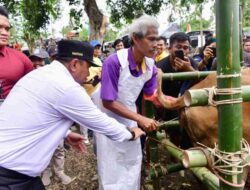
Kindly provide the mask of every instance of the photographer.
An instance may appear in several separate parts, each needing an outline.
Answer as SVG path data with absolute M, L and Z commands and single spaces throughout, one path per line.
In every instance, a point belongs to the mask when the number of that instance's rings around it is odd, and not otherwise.
M 163 73 L 169 73 L 184 72 L 193 71 L 197 70 L 197 63 L 190 57 L 188 57 L 190 50 L 190 41 L 188 35 L 182 32 L 180 32 L 173 34 L 170 38 L 170 44 L 169 51 L 170 55 L 157 63 L 157 67 L 161 69 Z M 164 85 L 162 85 L 162 90 L 164 94 L 169 96 L 176 97 L 177 97 L 187 89 L 191 86 L 191 81 L 164 81 Z M 159 120 L 163 120 L 165 121 L 173 119 L 178 117 L 178 111 L 173 111 L 163 108 L 157 108 L 155 114 L 156 119 Z M 173 134 L 170 138 L 176 143 L 178 143 L 179 139 L 175 139 L 177 135 Z M 179 131 L 176 132 L 179 133 Z
M 216 56 L 216 39 L 213 37 L 211 37 L 207 39 L 206 43 L 202 49 L 201 47 L 201 50 L 199 54 L 194 56 L 194 60 L 198 62 L 198 70 L 202 71 L 206 70 L 208 71 L 212 70 L 213 63 L 214 59 Z

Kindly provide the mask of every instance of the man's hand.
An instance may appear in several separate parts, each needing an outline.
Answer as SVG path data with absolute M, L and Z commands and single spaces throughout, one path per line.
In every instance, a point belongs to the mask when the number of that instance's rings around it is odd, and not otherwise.
M 177 57 L 174 59 L 175 66 L 178 71 L 192 71 L 194 70 L 192 66 L 191 67 L 191 63 L 188 57 L 185 56 L 185 58 L 184 56 L 185 60 L 183 60 Z
M 139 126 L 143 128 L 146 132 L 150 132 L 156 130 L 157 126 L 158 126 L 158 122 L 153 119 L 148 118 L 141 115 L 140 114 L 137 120 Z
M 208 45 L 203 52 L 204 56 L 204 60 L 207 61 L 212 57 L 214 57 L 213 52 L 213 51 Z
M 130 131 L 133 131 L 135 134 L 135 136 L 133 140 L 134 140 L 144 135 L 146 135 L 146 133 L 139 128 L 137 127 L 133 127 L 135 128 L 130 128 Z
M 74 132 L 70 132 L 66 138 L 66 142 L 72 146 L 73 148 L 82 153 L 86 152 L 86 146 L 82 143 L 84 138 L 83 136 L 79 134 Z

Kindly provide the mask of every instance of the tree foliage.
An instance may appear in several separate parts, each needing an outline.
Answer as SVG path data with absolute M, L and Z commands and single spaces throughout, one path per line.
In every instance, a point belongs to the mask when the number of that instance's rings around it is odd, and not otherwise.
M 33 32 L 37 31 L 42 28 L 45 28 L 47 23 L 49 23 L 51 19 L 50 20 L 51 17 L 56 18 L 59 14 L 59 0 L 0 0 L 0 4 L 1 2 L 9 11 L 11 13 L 16 16 L 22 16 L 23 20 L 23 21 L 26 25 L 26 29 L 28 29 L 32 31 Z
M 250 27 L 250 4 L 249 0 L 242 0 L 240 1 L 241 5 L 242 15 L 242 19 L 243 27 Z
M 190 19 L 189 21 L 185 21 L 181 23 L 181 27 L 182 31 L 186 31 L 186 28 L 187 24 L 190 24 L 192 28 L 193 31 L 203 30 L 209 28 L 210 22 L 210 21 L 203 19 L 197 19 L 193 18 L 195 19 Z
M 51 17 L 52 18 L 56 19 L 58 17 L 59 13 L 59 0 L 0 0 L 0 3 L 2 3 L 14 17 L 19 17 L 22 23 L 22 37 L 27 43 L 29 47 L 30 51 L 32 51 L 34 47 L 35 41 L 37 39 L 40 37 L 41 29 L 45 29 L 47 24 L 51 21 Z
M 143 14 L 144 13 L 151 15 L 155 15 L 160 12 L 162 6 L 165 5 L 172 5 L 174 9 L 178 4 L 185 5 L 190 5 L 189 1 L 185 0 L 134 0 L 129 0 L 131 1 L 123 0 L 106 0 L 107 4 L 110 8 L 111 14 L 111 22 L 112 22 L 118 26 L 120 26 L 122 22 L 121 22 L 123 18 L 128 23 L 130 22 L 135 18 Z M 197 0 L 197 2 L 202 2 L 205 0 Z
M 115 30 L 111 28 L 109 28 L 110 29 L 106 29 L 108 30 L 106 31 L 104 40 L 105 42 L 112 41 L 113 41 L 118 38 L 117 37 L 118 32 Z
M 142 0 L 129 0 L 131 1 L 123 0 L 106 0 L 107 4 L 110 8 L 111 14 L 111 22 L 112 22 L 117 25 L 115 26 L 119 26 L 121 25 L 121 21 L 123 18 L 126 22 L 130 22 L 135 18 L 143 14 L 144 13 L 151 15 L 155 15 L 159 12 L 162 5 L 168 3 L 172 0 L 146 0 L 148 1 Z

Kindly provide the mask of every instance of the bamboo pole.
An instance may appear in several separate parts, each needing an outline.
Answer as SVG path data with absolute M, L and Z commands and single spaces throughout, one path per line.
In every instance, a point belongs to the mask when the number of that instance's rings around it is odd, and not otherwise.
M 153 166 L 154 165 L 160 162 L 159 157 L 158 147 L 158 143 L 157 142 L 150 139 L 149 140 L 149 154 L 150 162 Z M 153 106 L 151 102 L 145 100 L 145 116 L 151 118 L 153 118 L 154 117 Z M 152 179 L 153 189 L 156 190 L 160 190 L 161 188 L 160 178 L 154 178 L 156 179 Z M 158 132 L 154 131 L 150 133 L 149 132 L 148 136 L 154 139 L 157 139 L 157 133 Z
M 179 127 L 179 120 L 173 121 L 169 120 L 171 121 L 167 121 L 162 123 L 161 122 L 158 128 L 159 131 L 167 129 L 166 130 L 176 129 L 174 128 Z
M 219 190 L 219 181 L 217 177 L 206 168 L 204 167 L 198 167 L 194 168 L 190 168 L 190 169 L 203 184 L 211 190 Z M 165 139 L 161 141 L 164 146 L 168 151 L 170 154 L 171 155 L 178 159 L 178 160 L 182 160 L 183 155 L 182 151 L 167 139 Z
M 211 89 L 207 88 L 209 89 L 192 89 L 185 92 L 184 96 L 184 100 L 185 106 L 204 106 L 208 105 L 208 101 L 209 93 L 208 91 L 212 89 L 210 88 Z M 243 102 L 247 102 L 250 101 L 250 85 L 246 85 L 241 87 L 242 89 L 242 94 Z M 216 100 L 216 97 L 215 98 Z
M 166 166 L 168 167 L 164 167 L 160 165 L 158 165 L 154 168 L 151 168 L 149 172 L 151 180 L 152 179 L 156 179 L 163 176 L 168 174 L 171 173 L 183 170 L 184 168 L 185 170 L 185 168 L 181 162 L 180 163 L 170 164 Z
M 206 156 L 204 152 L 205 150 L 198 149 L 194 149 L 192 150 L 187 150 L 183 151 L 183 155 L 182 160 L 183 165 L 185 168 L 200 167 L 206 167 L 208 165 L 208 161 Z
M 235 88 L 241 88 L 241 82 L 239 74 L 240 74 L 239 41 L 239 0 L 216 0 L 216 16 L 217 48 L 217 59 L 218 63 L 217 68 L 217 77 L 222 75 L 223 77 L 217 79 L 218 89 Z M 219 149 L 222 151 L 234 153 L 241 149 L 242 129 L 242 103 L 233 103 L 235 104 L 220 105 L 218 106 L 219 120 Z M 234 175 L 223 174 L 220 172 L 219 174 L 226 180 L 232 183 L 236 184 L 240 184 L 242 181 L 242 174 Z M 220 180 L 220 190 L 239 190 L 244 188 L 242 187 L 233 187 L 226 184 Z M 223 100 L 238 99 L 242 97 L 240 92 L 239 94 L 226 96 L 222 95 L 218 96 L 218 101 Z M 237 171 L 237 168 L 233 167 L 232 166 L 231 171 Z M 234 75 L 234 77 L 230 77 L 230 75 Z
M 240 3 L 239 10 L 239 18 L 240 22 L 239 23 L 239 32 L 240 30 L 239 34 L 239 38 L 240 46 L 239 50 L 240 58 L 240 65 L 243 66 L 244 64 L 244 58 L 243 51 L 244 53 L 243 48 L 243 42 L 242 44 L 243 34 L 242 36 L 243 32 L 243 22 L 242 24 L 243 20 L 242 6 Z
M 172 81 L 181 80 L 187 80 L 198 79 L 202 79 L 206 77 L 210 74 L 216 72 L 214 71 L 195 71 L 191 72 L 185 72 L 169 73 L 164 73 L 163 76 L 163 80 L 168 80 Z

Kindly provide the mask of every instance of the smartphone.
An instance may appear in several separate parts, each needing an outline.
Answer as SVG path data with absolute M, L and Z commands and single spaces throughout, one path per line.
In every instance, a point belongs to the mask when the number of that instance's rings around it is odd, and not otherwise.
M 94 87 L 101 81 L 99 77 L 99 76 L 96 75 L 93 79 L 92 82 L 92 86 L 94 86 Z
M 216 56 L 216 48 L 214 47 L 208 47 L 211 49 L 214 56 L 215 58 Z
M 184 52 L 181 50 L 176 50 L 175 53 L 175 57 L 177 57 L 183 60 L 184 60 Z

